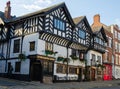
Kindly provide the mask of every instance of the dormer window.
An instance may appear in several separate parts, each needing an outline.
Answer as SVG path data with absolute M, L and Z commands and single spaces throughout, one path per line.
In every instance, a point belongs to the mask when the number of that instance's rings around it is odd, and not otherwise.
M 58 29 L 59 30 L 64 31 L 65 29 L 65 22 L 61 20 L 54 18 L 54 27 Z

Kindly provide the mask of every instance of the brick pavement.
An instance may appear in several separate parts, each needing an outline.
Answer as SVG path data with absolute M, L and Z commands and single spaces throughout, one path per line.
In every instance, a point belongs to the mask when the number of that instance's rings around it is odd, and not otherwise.
M 97 88 L 107 86 L 109 87 L 114 86 L 120 86 L 120 80 L 105 81 L 97 81 L 83 82 L 76 82 L 62 83 L 54 83 L 44 84 L 43 82 L 43 84 L 39 82 L 31 81 L 33 82 L 20 81 L 11 79 L 3 78 L 0 77 L 0 89 L 84 89 Z

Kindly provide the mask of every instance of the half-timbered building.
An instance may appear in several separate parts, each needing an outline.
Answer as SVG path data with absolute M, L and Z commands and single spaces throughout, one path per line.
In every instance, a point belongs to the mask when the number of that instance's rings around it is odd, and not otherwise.
M 82 53 L 87 51 L 90 45 L 91 32 L 87 21 L 86 23 L 86 17 L 84 17 L 85 20 L 83 20 L 79 22 L 75 25 L 67 8 L 65 4 L 66 3 L 60 3 L 60 4 L 49 7 L 33 13 L 28 14 L 23 16 L 10 19 L 6 22 L 0 19 L 0 52 L 1 56 L 0 65 L 1 63 L 0 75 L 5 75 L 16 79 L 25 80 L 38 80 L 42 82 L 58 81 L 62 80 L 73 80 L 77 80 L 81 79 L 82 76 L 81 71 L 81 67 L 83 63 L 80 62 L 78 57 L 81 57 Z M 11 66 L 13 67 L 12 76 L 9 76 L 9 72 Z M 10 3 L 8 3 L 9 5 L 10 7 Z M 2 55 L 5 54 L 7 55 Z
M 87 66 L 89 66 L 88 70 L 90 74 L 89 75 L 89 79 L 92 80 L 102 80 L 103 76 L 103 67 L 104 67 L 102 63 L 103 57 L 102 59 L 102 54 L 106 53 L 105 52 L 105 44 L 107 41 L 106 34 L 105 36 L 104 28 L 102 27 L 92 27 L 93 35 L 93 39 L 91 39 L 92 43 L 91 41 L 91 47 L 92 49 L 88 51 L 87 56 L 86 54 L 87 58 Z

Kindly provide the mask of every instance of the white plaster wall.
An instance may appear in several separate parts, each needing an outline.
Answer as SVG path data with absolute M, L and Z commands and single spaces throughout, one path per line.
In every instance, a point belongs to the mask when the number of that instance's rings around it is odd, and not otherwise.
M 29 67 L 30 69 L 30 61 L 31 60 L 27 59 L 26 60 L 21 62 L 21 69 L 20 74 L 29 74 L 29 69 L 30 71 Z
M 10 62 L 13 68 L 13 72 L 11 73 L 16 74 L 29 74 L 29 63 L 30 65 L 29 59 L 24 60 L 26 61 L 21 61 L 21 68 L 19 69 L 21 69 L 20 72 L 15 72 L 15 63 L 20 61 L 19 59 L 14 59 L 16 60 L 8 60 L 8 62 Z M 8 70 L 8 69 L 7 68 L 7 70 Z
M 0 73 L 5 73 L 5 67 L 6 61 L 4 60 L 0 60 Z
M 5 43 L 1 43 L 0 46 L 0 54 L 1 52 L 6 59 L 7 49 L 7 42 Z M 3 54 L 2 51 L 2 46 L 3 48 Z
M 45 55 L 45 41 L 38 39 L 37 50 L 37 54 Z
M 27 56 L 31 54 L 32 54 L 32 55 L 37 53 L 37 48 L 39 35 L 38 33 L 33 33 L 35 34 L 26 35 L 23 40 L 23 43 L 22 52 Z M 18 56 L 20 53 L 21 52 L 17 53 L 13 53 L 13 45 L 14 47 L 13 43 L 14 45 L 14 40 L 18 39 L 22 39 L 20 38 L 22 37 L 18 37 L 11 40 L 11 47 L 10 54 L 11 52 L 10 56 L 11 58 L 15 57 L 19 57 Z M 34 41 L 35 41 L 35 51 L 29 51 L 30 43 L 30 42 Z M 21 40 L 20 40 L 20 44 L 21 44 Z M 20 47 L 21 50 L 21 45 Z
M 21 39 L 21 37 L 16 37 L 18 38 L 13 38 L 11 41 L 10 54 L 10 58 L 18 57 L 18 56 L 20 53 L 21 52 L 17 53 L 13 53 L 14 42 L 14 40 L 20 39 Z M 21 40 L 20 40 L 20 44 L 21 44 Z M 21 50 L 21 45 L 20 47 Z
M 91 50 L 89 51 L 88 51 L 86 55 L 87 61 L 87 65 L 91 66 L 89 65 L 91 65 L 91 62 L 92 56 L 90 55 L 95 54 L 96 55 L 96 59 L 97 61 L 97 56 L 101 56 L 101 64 L 102 62 L 102 53 L 100 53 L 96 51 Z
M 38 48 L 38 42 L 39 34 L 37 33 L 33 33 L 35 34 L 26 35 L 23 40 L 23 47 L 22 51 L 25 55 L 26 53 L 26 56 L 30 55 L 37 54 L 37 48 L 38 50 L 37 46 Z M 33 42 L 31 41 L 35 41 L 35 49 L 36 50 L 32 51 L 29 50 L 30 46 L 30 42 Z
M 120 67 L 119 66 L 115 66 L 115 77 L 116 79 L 120 79 Z
M 61 56 L 65 58 L 67 57 L 67 48 L 59 45 L 54 44 L 54 51 L 57 51 L 58 52 L 55 57 L 56 59 L 54 66 L 54 75 L 57 75 L 58 77 L 62 77 L 60 78 L 64 80 L 66 78 L 66 74 L 58 73 L 56 73 L 56 69 L 57 71 L 56 67 L 57 69 L 56 64 L 57 63 L 64 63 L 62 62 L 58 62 L 57 59 L 58 56 Z M 78 60 L 75 60 L 74 63 L 72 59 L 71 59 L 68 65 L 80 66 L 84 66 L 84 63 L 82 63 Z M 68 80 L 74 79 L 72 80 L 77 80 L 78 79 L 78 75 L 76 74 L 68 74 L 68 77 L 72 79 L 70 79 Z M 72 52 L 70 51 L 72 51 L 69 47 L 68 51 L 68 55 L 69 59 Z

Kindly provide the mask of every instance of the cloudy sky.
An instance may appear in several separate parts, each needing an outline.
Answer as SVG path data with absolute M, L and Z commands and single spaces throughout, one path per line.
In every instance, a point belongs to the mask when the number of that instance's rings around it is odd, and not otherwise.
M 63 2 L 65 2 L 66 6 L 67 6 L 70 13 L 73 18 L 75 17 L 82 16 L 86 16 L 90 24 L 92 24 L 93 20 L 93 16 L 96 14 L 100 14 L 101 18 L 101 22 L 107 25 L 116 24 L 118 24 L 120 27 L 120 9 L 119 11 L 120 6 L 119 3 L 120 5 L 120 0 L 10 0 L 11 2 L 12 11 L 12 15 L 20 16 L 25 14 L 39 10 L 43 8 L 45 8 L 49 6 Z M 9 0 L 0 0 L 0 11 L 3 11 L 4 13 L 4 7 L 6 6 L 6 2 Z

